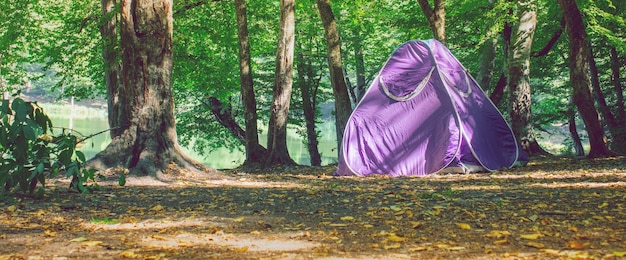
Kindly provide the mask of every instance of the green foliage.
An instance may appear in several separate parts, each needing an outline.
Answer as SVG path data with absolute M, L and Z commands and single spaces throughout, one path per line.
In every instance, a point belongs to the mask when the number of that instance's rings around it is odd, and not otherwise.
M 16 190 L 33 194 L 38 185 L 42 185 L 36 192 L 37 197 L 43 195 L 46 176 L 54 176 L 63 171 L 65 172 L 67 177 L 72 177 L 72 187 L 81 192 L 88 192 L 86 182 L 94 179 L 95 170 L 83 168 L 86 158 L 82 152 L 76 150 L 78 140 L 76 136 L 64 133 L 56 136 L 52 135 L 52 123 L 41 107 L 33 102 L 26 102 L 19 98 L 13 100 L 3 100 L 0 109 L 0 182 L 7 191 Z

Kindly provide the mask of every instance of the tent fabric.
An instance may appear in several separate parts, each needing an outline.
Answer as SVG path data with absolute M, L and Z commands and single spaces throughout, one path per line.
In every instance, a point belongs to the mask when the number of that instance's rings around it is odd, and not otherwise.
M 440 172 L 452 171 L 468 172 L 480 169 L 490 171 L 513 166 L 523 154 L 520 149 L 510 127 L 495 106 L 461 64 L 445 46 L 435 39 L 409 41 L 395 50 L 385 64 L 351 115 L 344 132 L 336 175 L 358 175 L 383 174 L 395 176 L 424 175 Z

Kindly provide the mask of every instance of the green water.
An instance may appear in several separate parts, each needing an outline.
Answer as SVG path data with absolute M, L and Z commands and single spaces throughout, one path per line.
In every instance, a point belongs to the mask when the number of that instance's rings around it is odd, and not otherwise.
M 183 150 L 189 155 L 198 161 L 210 167 L 221 169 L 233 168 L 239 166 L 245 159 L 244 153 L 236 150 L 231 152 L 228 148 L 220 148 L 203 156 L 184 146 Z M 76 134 L 87 136 L 109 129 L 106 117 L 101 114 L 95 113 L 84 113 L 73 120 L 73 129 Z M 322 165 L 324 165 L 337 162 L 337 153 L 335 139 L 335 130 L 333 122 L 327 122 L 318 126 L 322 132 L 320 142 L 319 149 L 322 156 Z M 306 146 L 296 132 L 290 130 L 288 137 L 288 147 L 291 157 L 298 163 L 304 165 L 310 165 L 310 158 Z M 108 131 L 88 139 L 79 149 L 90 159 L 106 147 L 111 141 Z M 63 130 L 59 128 L 70 128 L 69 112 L 65 111 L 46 110 L 53 123 L 55 134 Z M 265 144 L 267 137 L 262 134 L 259 138 L 263 145 Z

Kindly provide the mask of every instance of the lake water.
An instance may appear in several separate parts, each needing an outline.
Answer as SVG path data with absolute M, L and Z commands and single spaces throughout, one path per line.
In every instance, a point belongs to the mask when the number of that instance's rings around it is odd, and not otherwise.
M 245 159 L 244 153 L 236 150 L 231 152 L 228 148 L 220 148 L 203 156 L 184 146 L 183 150 L 192 157 L 202 163 L 208 166 L 219 169 L 233 168 L 239 166 Z M 322 156 L 322 165 L 325 165 L 337 162 L 337 156 L 335 130 L 334 122 L 326 122 L 319 125 L 322 135 L 320 141 L 319 149 Z M 106 116 L 98 115 L 92 117 L 83 115 L 73 120 L 73 130 L 82 135 L 87 136 L 105 130 L 109 128 Z M 292 158 L 298 163 L 302 165 L 310 165 L 310 158 L 307 148 L 302 139 L 294 130 L 290 130 L 288 134 L 288 149 Z M 88 139 L 79 149 L 90 159 L 106 147 L 111 142 L 110 133 L 106 132 Z M 47 110 L 55 128 L 53 132 L 58 133 L 61 131 L 58 127 L 68 128 L 70 123 L 69 116 L 65 114 L 53 113 Z M 264 145 L 268 138 L 264 135 L 260 135 L 260 141 Z

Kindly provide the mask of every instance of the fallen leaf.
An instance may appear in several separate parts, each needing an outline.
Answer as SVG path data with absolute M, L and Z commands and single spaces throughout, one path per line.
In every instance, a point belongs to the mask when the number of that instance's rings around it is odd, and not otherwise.
M 354 217 L 350 216 L 343 216 L 345 217 L 341 217 L 340 220 L 345 221 L 349 221 L 354 220 Z
M 598 206 L 598 209 L 601 209 L 607 207 L 609 205 L 608 202 L 605 202 Z
M 81 245 L 86 246 L 97 246 L 103 244 L 103 241 L 86 241 L 81 243 L 83 244 Z
M 626 256 L 626 251 L 613 251 L 612 254 L 617 257 L 622 257 Z
M 57 233 L 53 231 L 49 230 L 45 230 L 44 233 L 45 236 L 51 237 L 55 237 Z
M 506 237 L 511 235 L 512 234 L 508 231 L 504 230 L 505 231 L 497 230 L 493 230 L 488 234 L 484 235 L 485 237 L 494 238 L 501 238 Z
M 164 209 L 165 208 L 161 205 L 157 205 L 153 207 L 149 210 L 154 211 L 163 211 Z
M 363 228 L 368 229 L 375 227 L 374 226 L 370 224 L 365 224 L 364 223 Z
M 240 217 L 233 219 L 233 222 L 241 222 L 246 218 L 242 216 L 243 217 Z
M 15 205 L 12 205 L 8 207 L 7 206 L 7 210 L 10 212 L 15 212 L 17 208 Z
M 532 234 L 524 234 L 520 235 L 520 237 L 526 239 L 531 240 L 535 240 L 539 238 L 540 236 L 540 234 L 536 233 Z
M 238 248 L 234 249 L 234 252 L 244 252 L 248 251 L 249 247 L 250 246 L 245 246 Z
M 83 242 L 88 240 L 87 238 L 83 237 L 79 237 L 77 238 L 72 239 L 68 242 Z
M 385 250 L 392 249 L 397 249 L 401 247 L 401 244 L 397 243 L 395 243 L 390 245 L 386 245 L 383 247 Z
M 130 250 L 127 250 L 123 252 L 118 255 L 123 258 L 140 258 L 141 256 Z
M 589 246 L 589 242 L 583 243 L 582 243 L 575 241 L 568 241 L 570 242 L 566 242 L 566 246 L 571 248 L 574 249 L 583 249 Z
M 498 240 L 493 242 L 494 245 L 498 245 L 498 246 L 502 245 L 509 244 L 509 243 L 508 239 L 504 239 L 502 240 Z
M 471 230 L 471 226 L 469 224 L 465 223 L 456 223 L 457 227 L 461 228 L 459 229 L 467 230 Z
M 391 241 L 394 242 L 404 242 L 408 240 L 408 238 L 404 237 L 398 236 L 394 233 L 390 233 L 387 238 Z
M 458 246 L 454 246 L 456 247 L 452 247 L 446 248 L 451 251 L 455 251 L 464 250 L 465 248 L 466 247 Z

